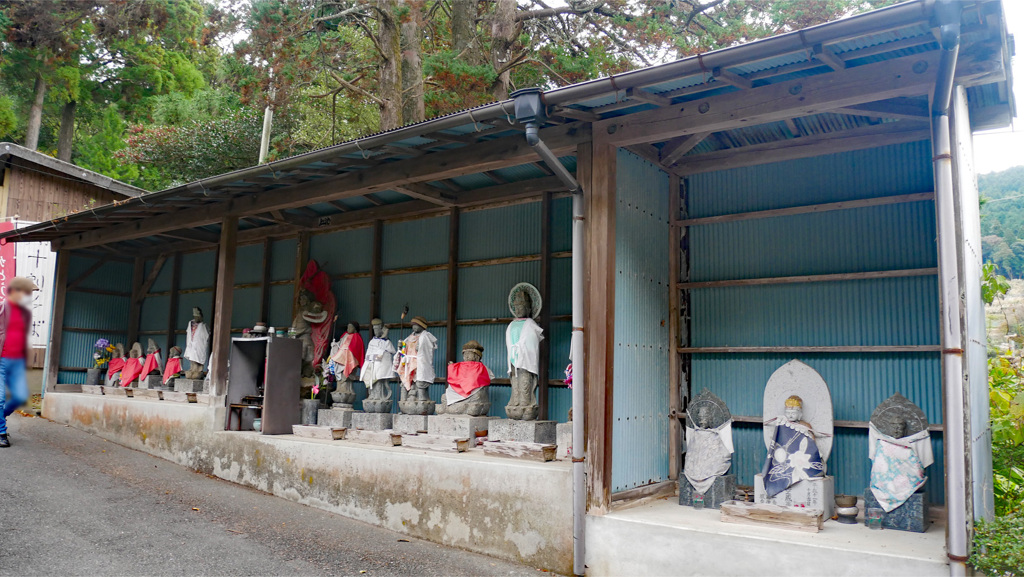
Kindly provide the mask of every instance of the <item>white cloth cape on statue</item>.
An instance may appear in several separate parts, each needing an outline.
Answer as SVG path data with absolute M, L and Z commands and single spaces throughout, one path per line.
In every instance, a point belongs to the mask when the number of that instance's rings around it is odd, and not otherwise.
M 206 365 L 209 353 L 209 331 L 206 324 L 201 322 L 197 326 L 193 326 L 194 321 L 190 321 L 186 329 L 186 347 L 183 355 L 188 361 Z

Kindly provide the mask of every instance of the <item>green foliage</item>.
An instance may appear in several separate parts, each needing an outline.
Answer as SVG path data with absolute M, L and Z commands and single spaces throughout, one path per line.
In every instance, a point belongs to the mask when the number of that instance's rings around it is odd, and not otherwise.
M 995 299 L 1001 297 L 1007 293 L 1010 288 L 1010 284 L 1004 276 L 997 273 L 997 266 L 991 263 L 985 263 L 982 268 L 983 272 L 982 285 L 982 295 L 983 301 L 987 304 L 992 304 Z
M 1024 463 L 1021 459 L 1024 454 L 1024 372 L 1021 367 L 1022 358 L 1007 355 L 989 359 L 990 415 L 993 437 L 994 479 L 997 513 L 1001 515 L 1009 514 L 1024 508 Z
M 17 126 L 17 119 L 14 110 L 14 103 L 10 97 L 4 95 L 0 95 L 0 139 L 4 139 L 13 134 Z
M 1020 512 L 999 518 L 990 523 L 980 523 L 976 525 L 973 550 L 969 562 L 974 568 L 991 577 L 1012 577 L 1024 575 L 1024 516 L 1024 512 Z
M 998 268 L 998 272 L 1010 278 L 1024 278 L 1024 165 L 1000 172 L 982 175 L 978 177 L 979 190 L 984 200 L 981 206 L 981 220 L 982 246 L 984 259 L 995 264 Z

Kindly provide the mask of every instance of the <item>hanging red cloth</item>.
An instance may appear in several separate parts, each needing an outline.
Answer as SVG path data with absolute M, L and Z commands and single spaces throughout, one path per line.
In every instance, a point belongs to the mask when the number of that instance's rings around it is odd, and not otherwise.
M 141 380 L 146 378 L 151 372 L 155 371 L 159 372 L 160 368 L 160 351 L 159 349 L 155 352 L 147 355 L 142 368 L 139 378 Z
M 175 357 L 168 359 L 163 372 L 163 383 L 166 384 L 169 379 L 182 372 L 181 361 L 181 357 Z
M 476 390 L 485 386 L 489 386 L 491 381 L 486 367 L 482 362 L 476 361 L 464 361 L 448 365 L 447 370 L 447 380 L 449 385 L 455 392 L 463 397 L 467 397 Z
M 142 359 L 136 358 L 127 358 L 125 362 L 124 368 L 122 369 L 120 383 L 122 387 L 126 387 L 141 374 L 143 366 Z
M 112 379 L 115 375 L 123 370 L 125 363 L 125 358 L 111 358 L 108 364 L 107 378 Z
M 301 278 L 301 286 L 313 295 L 314 299 L 322 305 L 323 311 L 327 313 L 323 322 L 319 323 L 311 323 L 312 332 L 311 336 L 314 345 L 313 366 L 318 365 L 323 358 L 331 337 L 331 328 L 336 308 L 335 297 L 330 287 L 330 279 L 327 273 L 319 269 L 319 266 L 315 260 L 310 260 Z

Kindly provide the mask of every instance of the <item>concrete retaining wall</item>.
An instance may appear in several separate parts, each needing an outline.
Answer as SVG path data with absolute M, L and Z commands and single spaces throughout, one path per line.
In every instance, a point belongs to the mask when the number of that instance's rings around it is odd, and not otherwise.
M 572 545 L 571 472 L 568 463 L 527 463 L 478 453 L 448 454 L 393 447 L 376 447 L 344 441 L 322 441 L 285 436 L 265 436 L 250 432 L 223 432 L 225 408 L 68 393 L 46 393 L 43 415 L 54 421 L 68 424 L 112 441 L 236 483 L 416 537 L 565 574 L 571 573 Z

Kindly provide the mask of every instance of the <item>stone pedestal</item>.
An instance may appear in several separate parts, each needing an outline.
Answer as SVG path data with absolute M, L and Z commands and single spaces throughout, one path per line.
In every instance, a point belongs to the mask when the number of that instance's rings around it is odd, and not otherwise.
M 138 381 L 138 388 L 157 390 L 162 388 L 162 378 L 160 375 L 150 374 L 145 378 Z
M 904 503 L 899 507 L 887 513 L 883 511 L 882 518 L 882 528 L 923 533 L 929 527 L 927 493 L 922 489 L 915 493 Z M 882 508 L 869 487 L 865 492 L 865 512 L 870 508 Z
M 432 435 L 474 439 L 478 432 L 488 433 L 490 418 L 481 416 L 457 415 L 441 415 L 429 416 L 427 422 L 427 432 Z
M 711 487 L 707 492 L 703 494 L 703 508 L 718 509 L 724 501 L 733 500 L 736 488 L 736 482 L 735 475 L 731 474 L 718 476 Z M 684 475 L 680 474 L 679 479 L 679 504 L 682 506 L 694 506 L 694 489 L 688 480 Z
M 404 434 L 414 434 L 423 433 L 428 430 L 428 419 L 432 417 L 422 415 L 395 414 L 392 420 L 392 428 L 395 433 Z
M 556 458 L 561 459 L 571 459 L 572 455 L 572 421 L 565 423 L 558 423 L 556 426 L 556 437 L 557 453 Z
M 755 502 L 771 504 L 782 506 L 801 506 L 823 511 L 825 520 L 833 516 L 835 503 L 834 482 L 834 477 L 829 476 L 801 481 L 795 484 L 771 498 L 767 496 L 764 486 L 763 475 L 757 474 L 755 478 Z
M 174 381 L 174 392 L 201 393 L 205 394 L 209 393 L 205 380 L 199 379 L 176 378 Z
M 393 419 L 394 415 L 390 413 L 352 413 L 352 428 L 355 429 L 377 431 L 382 431 L 392 429 Z
M 508 419 L 490 419 L 488 431 L 488 439 L 492 441 L 499 441 L 525 443 L 550 444 L 556 444 L 556 421 L 524 421 Z
M 402 414 L 421 416 L 431 415 L 435 413 L 436 404 L 430 400 L 421 400 L 409 399 L 398 401 L 399 409 Z
M 331 409 L 319 409 L 317 421 L 319 425 L 337 428 L 352 428 L 352 416 L 356 413 L 360 413 L 350 408 L 340 408 L 335 404 Z

